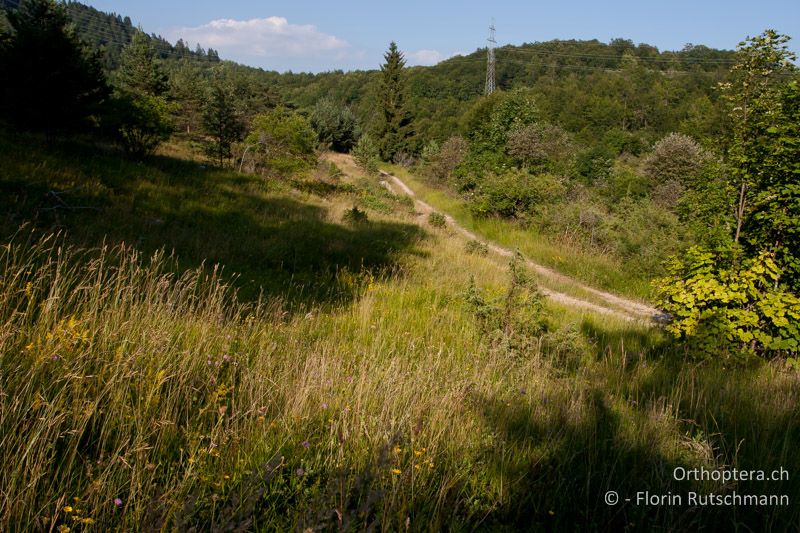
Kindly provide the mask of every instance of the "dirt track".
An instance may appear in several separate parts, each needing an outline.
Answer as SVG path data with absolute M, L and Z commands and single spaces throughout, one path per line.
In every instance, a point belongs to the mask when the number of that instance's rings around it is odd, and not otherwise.
M 591 294 L 601 303 L 592 302 L 547 288 L 541 288 L 542 293 L 555 301 L 571 307 L 586 309 L 601 314 L 613 316 L 627 320 L 663 323 L 667 316 L 663 312 L 644 303 L 610 293 L 594 288 L 545 266 L 526 258 L 526 264 L 540 276 L 560 284 L 569 285 L 583 292 Z M 404 194 L 414 199 L 417 213 L 421 219 L 433 212 L 439 212 L 429 204 L 419 199 L 411 188 L 398 177 L 380 170 L 383 185 L 394 194 Z M 449 227 L 468 239 L 483 242 L 491 252 L 504 257 L 511 257 L 516 252 L 481 238 L 461 225 L 450 215 L 440 212 L 445 218 Z M 349 173 L 357 170 L 350 156 L 337 154 L 330 157 L 333 161 Z

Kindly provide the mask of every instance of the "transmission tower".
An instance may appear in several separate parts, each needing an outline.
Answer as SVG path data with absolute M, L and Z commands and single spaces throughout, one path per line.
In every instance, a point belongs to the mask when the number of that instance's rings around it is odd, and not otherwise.
M 487 50 L 488 55 L 487 62 L 487 70 L 486 77 L 485 94 L 489 95 L 493 93 L 496 87 L 495 76 L 496 59 L 495 58 L 495 47 L 496 45 L 494 19 L 489 28 L 489 34 Z

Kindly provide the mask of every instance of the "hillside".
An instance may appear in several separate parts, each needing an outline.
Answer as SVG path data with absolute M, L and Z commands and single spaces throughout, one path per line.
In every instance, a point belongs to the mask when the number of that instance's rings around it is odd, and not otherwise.
M 695 135 L 709 136 L 719 131 L 706 119 L 718 95 L 713 88 L 724 76 L 732 62 L 733 52 L 689 44 L 681 51 L 659 51 L 656 47 L 616 38 L 611 42 L 565 40 L 502 46 L 497 51 L 497 86 L 502 90 L 526 87 L 533 89 L 544 117 L 578 135 L 582 141 L 593 143 L 612 130 L 631 132 L 650 142 L 672 131 L 692 130 Z M 416 120 L 417 148 L 432 140 L 442 141 L 462 127 L 461 117 L 484 92 L 486 60 L 485 48 L 469 54 L 452 58 L 430 67 L 408 68 L 409 90 Z M 351 72 L 334 71 L 316 74 L 271 72 L 223 61 L 228 78 L 246 80 L 251 92 L 270 91 L 285 104 L 308 113 L 320 98 L 327 97 L 351 106 L 367 131 L 375 128 L 378 70 Z M 118 67 L 121 50 L 130 40 L 135 29 L 129 18 L 114 14 L 107 14 L 73 0 L 67 4 L 68 12 L 82 38 L 103 51 L 106 68 Z M 186 64 L 205 73 L 199 75 L 207 78 L 211 76 L 209 69 L 219 68 L 219 52 L 193 48 L 196 43 L 170 43 L 157 35 L 149 35 L 151 42 L 170 72 L 176 72 Z M 619 95 L 622 90 L 630 101 L 620 102 Z
M 14 402 L 3 409 L 3 462 L 7 465 L 0 520 L 37 529 L 90 521 L 100 526 L 129 528 L 144 524 L 282 529 L 299 526 L 396 529 L 406 523 L 430 526 L 576 528 L 593 524 L 698 527 L 733 523 L 724 509 L 690 515 L 675 507 L 654 515 L 647 507 L 630 507 L 622 515 L 601 501 L 609 487 L 630 495 L 644 485 L 677 491 L 694 486 L 671 479 L 673 465 L 800 468 L 784 444 L 800 437 L 792 406 L 800 394 L 797 381 L 769 365 L 721 373 L 717 365 L 675 366 L 660 334 L 645 327 L 539 300 L 535 292 L 523 292 L 527 307 L 514 308 L 515 332 L 497 338 L 483 330 L 492 299 L 511 286 L 503 259 L 469 252 L 462 237 L 418 219 L 405 201 L 343 163 L 344 174 L 327 165 L 323 181 L 286 183 L 202 168 L 175 145 L 145 165 L 126 163 L 96 147 L 67 144 L 41 151 L 33 140 L 4 138 L 1 168 L 5 232 L 29 220 L 2 250 L 3 330 L 15 332 L 0 339 L 4 391 L 14 391 Z M 735 520 L 754 527 L 795 523 L 799 516 L 783 508 L 746 507 Z M 267 288 L 263 298 L 248 289 L 254 279 Z M 476 309 L 469 294 L 477 289 L 486 300 Z M 355 204 L 367 219 L 344 216 Z M 774 485 L 749 484 L 749 490 L 767 492 Z M 780 491 L 797 494 L 795 481 Z M 574 501 L 590 502 L 582 511 Z M 56 228 L 62 236 L 44 237 Z
M 429 67 L 407 67 L 395 42 L 390 45 L 380 71 L 285 74 L 254 69 L 135 30 L 125 17 L 52 0 L 26 0 L 21 9 L 0 15 L 0 254 L 0 531 L 36 531 L 794 531 L 800 523 L 800 455 L 800 171 L 800 74 L 786 36 L 770 30 L 744 41 L 734 54 L 693 45 L 673 54 L 627 41 L 557 41 L 499 48 L 499 90 L 482 96 L 485 49 Z

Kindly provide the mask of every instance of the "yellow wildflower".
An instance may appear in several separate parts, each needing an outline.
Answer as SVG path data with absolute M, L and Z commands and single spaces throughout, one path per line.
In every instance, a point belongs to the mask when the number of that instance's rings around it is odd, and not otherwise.
M 70 528 L 68 526 L 61 524 L 58 528 L 58 532 L 61 533 L 68 533 L 70 532 Z
M 81 521 L 83 524 L 90 525 L 94 523 L 94 519 L 88 517 L 81 520 Z
M 65 513 L 69 513 L 73 512 L 73 508 L 70 506 L 65 506 L 63 509 L 63 510 Z
M 395 468 L 391 470 L 392 474 L 398 475 L 402 473 L 403 472 L 399 469 Z

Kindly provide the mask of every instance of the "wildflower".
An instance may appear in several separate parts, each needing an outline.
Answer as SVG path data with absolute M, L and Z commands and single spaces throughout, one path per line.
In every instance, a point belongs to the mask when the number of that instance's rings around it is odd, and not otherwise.
M 322 403 L 321 406 L 322 409 L 324 410 L 328 408 L 328 404 L 326 403 Z
M 296 471 L 296 475 L 300 477 L 302 477 L 304 474 L 305 473 L 303 468 L 298 468 Z
M 305 448 L 308 449 L 310 447 L 310 443 L 307 439 L 300 444 Z
M 94 523 L 94 521 L 92 518 L 88 517 L 81 520 L 81 521 L 83 524 L 90 525 Z
M 257 421 L 260 425 L 261 424 L 265 421 L 265 417 L 264 416 L 261 416 L 257 417 Z
M 420 470 L 421 468 L 422 467 L 418 464 L 415 464 L 414 467 L 416 470 Z
M 228 358 L 230 357 L 226 354 L 223 355 L 223 360 L 224 362 L 228 362 L 230 358 Z
M 229 475 L 225 475 L 224 474 L 223 479 L 227 481 L 228 480 L 230 480 L 230 476 Z
M 548 511 L 548 513 L 550 516 L 554 516 L 554 514 L 555 514 L 553 510 L 549 510 L 551 511 Z
M 398 445 L 395 445 L 393 449 L 393 453 L 395 454 L 399 454 L 402 452 L 402 448 Z
M 392 474 L 397 475 L 399 475 L 403 472 L 400 469 L 394 468 L 391 470 Z
M 116 507 L 121 507 L 123 504 L 123 502 L 121 498 L 118 497 L 113 500 L 113 501 Z
M 419 457 L 420 456 L 423 454 L 423 450 L 415 450 L 414 452 L 415 456 Z
M 68 533 L 72 530 L 67 526 L 62 524 L 57 529 L 59 533 Z
M 70 506 L 65 506 L 63 509 L 63 510 L 65 513 L 69 513 L 73 512 L 73 508 Z

